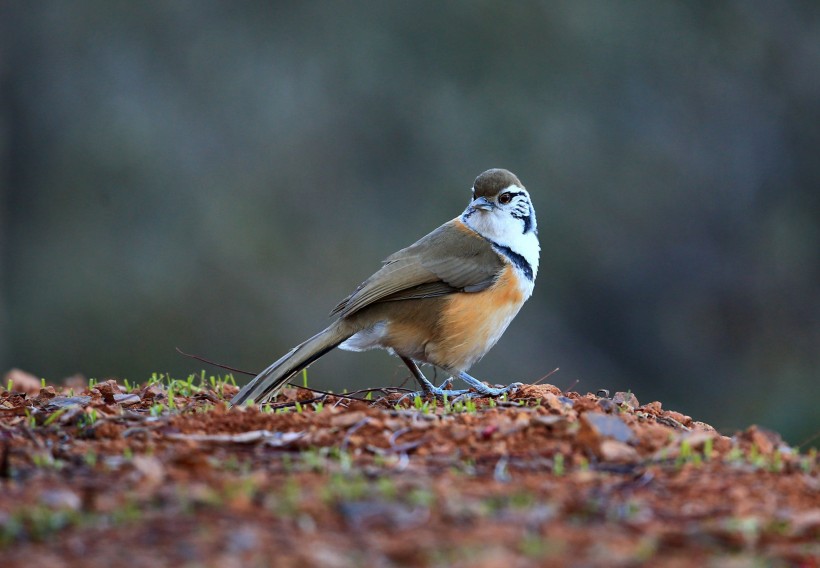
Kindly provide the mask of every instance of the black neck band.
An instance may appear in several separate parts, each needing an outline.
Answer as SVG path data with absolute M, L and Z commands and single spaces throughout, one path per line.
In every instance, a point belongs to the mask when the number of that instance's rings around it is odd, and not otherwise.
M 494 249 L 506 256 L 512 263 L 514 265 L 522 271 L 528 280 L 533 281 L 533 272 L 532 267 L 525 257 L 515 252 L 509 247 L 501 245 L 492 241 L 490 241 Z

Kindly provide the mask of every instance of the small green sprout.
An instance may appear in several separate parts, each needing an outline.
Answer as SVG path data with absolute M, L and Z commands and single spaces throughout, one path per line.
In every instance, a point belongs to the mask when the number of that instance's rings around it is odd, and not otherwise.
M 705 461 L 710 461 L 713 451 L 713 445 L 714 441 L 713 438 L 707 438 L 704 443 L 703 452 L 703 457 Z
M 559 476 L 563 476 L 565 472 L 565 459 L 563 453 L 557 453 L 553 458 L 553 465 L 552 470 L 554 475 Z
M 84 461 L 89 467 L 94 468 L 97 463 L 97 454 L 92 450 L 90 450 L 85 453 L 83 457 Z
M 43 426 L 46 427 L 50 425 L 54 422 L 63 414 L 69 409 L 65 407 L 54 412 L 43 422 Z

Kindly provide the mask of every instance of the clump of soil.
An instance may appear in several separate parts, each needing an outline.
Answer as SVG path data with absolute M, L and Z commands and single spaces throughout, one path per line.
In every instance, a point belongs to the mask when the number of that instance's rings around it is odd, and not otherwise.
M 820 553 L 820 461 L 814 449 L 800 453 L 784 444 L 778 434 L 752 426 L 731 436 L 656 403 L 642 404 L 630 393 L 617 393 L 612 397 L 563 391 L 550 385 L 525 386 L 506 400 L 432 401 L 404 399 L 396 391 L 372 400 L 317 395 L 305 389 L 287 389 L 277 402 L 287 406 L 229 408 L 226 402 L 238 389 L 224 382 L 156 381 L 127 389 L 113 380 L 79 389 L 47 386 L 35 394 L 0 389 L 0 552 L 3 566 L 159 566 L 163 565 L 244 566 L 635 566 L 695 566 L 758 562 L 817 567 Z

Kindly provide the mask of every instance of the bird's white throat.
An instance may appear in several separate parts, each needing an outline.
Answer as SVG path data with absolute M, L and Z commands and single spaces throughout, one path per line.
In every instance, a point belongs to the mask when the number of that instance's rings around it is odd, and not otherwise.
M 490 211 L 476 211 L 472 214 L 461 216 L 465 223 L 472 229 L 485 238 L 502 247 L 507 247 L 514 252 L 522 256 L 529 264 L 532 270 L 533 281 L 538 272 L 540 246 L 535 229 L 523 233 L 521 220 L 513 217 L 506 211 L 497 208 Z

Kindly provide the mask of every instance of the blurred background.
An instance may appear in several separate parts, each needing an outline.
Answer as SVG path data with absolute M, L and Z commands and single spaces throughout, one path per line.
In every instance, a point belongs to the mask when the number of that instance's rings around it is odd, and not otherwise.
M 378 267 L 380 260 L 462 212 L 474 177 L 491 166 L 512 169 L 530 190 L 538 215 L 543 257 L 534 295 L 498 345 L 472 371 L 490 383 L 533 382 L 560 366 L 547 382 L 582 392 L 632 390 L 643 404 L 655 400 L 727 432 L 755 423 L 778 430 L 795 445 L 820 430 L 820 10 L 818 2 L 589 2 L 246 2 L 86 0 L 0 3 L 0 374 L 15 366 L 57 383 L 70 374 L 144 381 L 156 370 L 184 378 L 204 365 L 179 356 L 176 347 L 255 372 L 325 325 L 329 310 Z M 409 375 L 398 360 L 379 352 L 357 354 L 335 351 L 310 368 L 311 385 L 336 389 L 400 384 Z

